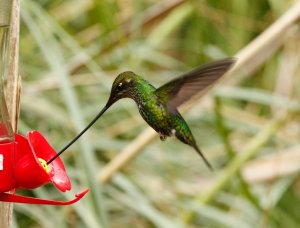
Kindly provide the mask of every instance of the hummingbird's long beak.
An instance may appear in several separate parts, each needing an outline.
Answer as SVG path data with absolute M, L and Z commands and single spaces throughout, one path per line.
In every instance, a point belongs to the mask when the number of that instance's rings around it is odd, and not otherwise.
M 114 102 L 110 99 L 109 99 L 107 103 L 104 107 L 94 118 L 78 135 L 74 138 L 64 147 L 54 156 L 47 162 L 47 166 L 48 165 L 58 157 L 67 149 L 75 142 L 91 127 L 105 112 Z

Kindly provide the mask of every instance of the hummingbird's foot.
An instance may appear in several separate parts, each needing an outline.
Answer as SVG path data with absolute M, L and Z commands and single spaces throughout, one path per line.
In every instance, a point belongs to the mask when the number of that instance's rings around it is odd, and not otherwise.
M 165 141 L 167 137 L 167 136 L 161 133 L 159 133 L 160 139 L 161 141 Z

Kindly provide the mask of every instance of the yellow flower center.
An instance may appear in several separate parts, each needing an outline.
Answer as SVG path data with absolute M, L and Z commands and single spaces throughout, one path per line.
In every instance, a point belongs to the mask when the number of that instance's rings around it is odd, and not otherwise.
M 50 171 L 50 168 L 47 164 L 47 163 L 44 159 L 40 158 L 38 158 L 39 161 L 46 172 L 47 173 L 51 172 Z

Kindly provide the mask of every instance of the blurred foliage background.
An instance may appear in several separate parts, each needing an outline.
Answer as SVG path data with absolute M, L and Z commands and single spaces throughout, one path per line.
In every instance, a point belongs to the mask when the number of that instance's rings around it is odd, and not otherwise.
M 95 124 L 90 131 L 75 144 L 62 156 L 73 185 L 71 193 L 61 194 L 51 185 L 22 193 L 38 197 L 58 199 L 72 198 L 74 193 L 88 186 L 92 190 L 83 200 L 71 206 L 60 207 L 14 204 L 13 227 L 213 227 L 300 227 L 300 181 L 298 173 L 300 167 L 299 90 L 299 57 L 300 45 L 298 28 L 296 24 L 292 32 L 280 34 L 285 40 L 283 45 L 276 46 L 276 42 L 269 43 L 265 52 L 275 49 L 268 58 L 262 59 L 260 64 L 254 64 L 262 55 L 253 53 L 251 60 L 243 64 L 243 78 L 234 84 L 221 83 L 201 100 L 196 100 L 183 115 L 189 124 L 201 149 L 216 169 L 211 173 L 193 149 L 172 138 L 162 143 L 158 136 L 148 129 L 147 124 L 142 120 L 133 101 L 124 99 L 116 104 Z M 37 129 L 44 134 L 55 149 L 59 150 L 82 129 L 107 102 L 112 82 L 118 73 L 129 69 L 141 75 L 157 87 L 175 76 L 203 63 L 237 54 L 292 6 L 292 1 L 259 0 L 249 1 L 230 0 L 226 1 L 148 0 L 76 0 L 22 0 L 21 5 L 20 67 L 22 78 L 22 89 L 19 131 L 24 134 L 29 130 Z M 101 175 L 107 166 L 123 152 L 137 150 L 133 160 L 123 164 L 120 171 L 112 173 L 112 178 L 104 180 Z

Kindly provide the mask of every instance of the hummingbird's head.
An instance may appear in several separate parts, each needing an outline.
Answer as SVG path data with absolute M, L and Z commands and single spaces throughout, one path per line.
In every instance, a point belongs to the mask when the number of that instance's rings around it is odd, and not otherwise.
M 107 105 L 111 105 L 118 100 L 124 98 L 132 98 L 132 97 L 134 93 L 135 83 L 139 77 L 139 76 L 134 73 L 131 71 L 125 71 L 117 76 L 112 86 L 111 92 Z

